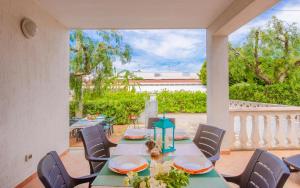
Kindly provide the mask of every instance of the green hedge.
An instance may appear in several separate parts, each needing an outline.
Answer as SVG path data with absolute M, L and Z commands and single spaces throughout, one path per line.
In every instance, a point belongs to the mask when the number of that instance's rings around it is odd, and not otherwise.
M 104 114 L 110 117 L 115 117 L 115 123 L 118 124 L 125 124 L 129 123 L 129 119 L 128 118 L 130 114 L 135 114 L 139 115 L 144 109 L 145 105 L 145 101 L 148 97 L 148 94 L 144 93 L 122 92 L 117 92 L 113 93 L 108 93 L 103 96 L 99 97 L 95 99 L 88 99 L 84 101 L 83 108 L 83 113 L 84 115 L 89 114 L 95 114 L 97 113 Z
M 83 108 L 83 115 L 101 113 L 110 116 L 116 117 L 116 124 L 125 124 L 129 123 L 128 116 L 131 114 L 139 114 L 144 110 L 145 104 L 145 100 L 149 99 L 149 94 L 145 93 L 123 92 L 117 92 L 113 93 L 108 93 L 101 97 L 85 97 Z M 239 83 L 241 84 L 236 84 L 230 87 L 230 99 L 261 102 L 277 104 L 296 105 L 300 106 L 300 91 L 287 84 L 280 84 L 264 86 L 255 84 Z M 164 91 L 157 94 L 158 106 L 159 113 L 201 113 L 206 112 L 206 93 L 196 92 L 178 91 L 174 92 Z M 75 103 L 70 101 L 70 117 L 75 117 Z
M 149 94 L 145 93 L 123 92 L 117 92 L 113 93 L 108 93 L 101 97 L 91 97 L 91 95 L 86 95 L 83 106 L 83 115 L 101 113 L 110 116 L 114 116 L 117 124 L 124 124 L 129 123 L 128 116 L 131 114 L 140 114 L 144 110 L 145 106 L 145 100 L 149 98 Z M 188 92 L 184 91 L 174 92 L 163 91 L 163 92 L 157 94 L 158 106 L 160 113 L 166 112 L 173 113 L 179 112 L 188 113 L 195 113 L 206 112 L 206 94 L 199 92 Z M 70 104 L 70 117 L 75 117 L 75 109 L 76 103 L 72 101 Z
M 201 92 L 175 91 L 177 92 L 175 92 L 164 91 L 157 94 L 158 108 L 159 112 L 161 113 L 165 112 L 168 113 L 175 113 L 179 112 L 186 113 L 195 113 L 206 112 L 206 94 Z
M 244 83 L 240 83 L 234 85 L 230 87 L 230 99 L 240 100 L 251 101 L 267 103 L 291 105 L 300 106 L 300 90 L 292 87 L 291 85 L 287 84 L 278 84 L 262 86 L 262 85 Z

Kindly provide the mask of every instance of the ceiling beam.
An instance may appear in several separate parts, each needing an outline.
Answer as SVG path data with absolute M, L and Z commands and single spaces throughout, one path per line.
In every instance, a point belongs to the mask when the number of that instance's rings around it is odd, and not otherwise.
M 276 4 L 279 0 L 236 0 L 218 17 L 211 23 L 207 29 L 211 34 L 216 35 L 223 36 L 228 35 L 242 26 L 257 16 Z

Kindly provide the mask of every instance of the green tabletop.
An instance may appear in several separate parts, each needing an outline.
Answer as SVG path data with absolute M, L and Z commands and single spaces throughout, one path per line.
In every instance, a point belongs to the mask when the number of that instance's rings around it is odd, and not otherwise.
M 221 176 L 213 169 L 213 170 L 208 173 L 204 174 L 194 175 L 190 175 L 190 181 L 188 186 L 186 187 L 191 188 L 196 188 L 200 187 L 207 188 L 228 188 L 227 184 Z M 116 187 L 125 187 L 123 183 L 124 177 L 126 177 L 126 175 L 121 175 L 116 173 L 109 170 L 107 163 L 100 172 L 92 184 L 94 186 Z M 147 169 L 139 173 L 140 176 L 148 176 L 150 173 L 149 169 Z
M 190 188 L 227 188 L 229 187 L 227 183 L 222 176 L 217 173 L 215 169 L 214 169 L 208 173 L 204 174 L 194 175 L 190 175 L 190 181 L 187 187 Z M 112 158 L 118 155 L 139 155 L 143 156 L 149 160 L 150 157 L 148 153 L 144 151 L 146 149 L 144 144 L 146 140 L 130 140 L 122 139 L 112 154 Z M 102 169 L 92 184 L 93 186 L 98 187 L 112 188 L 115 187 L 126 187 L 123 183 L 124 178 L 127 175 L 121 175 L 111 171 L 108 167 L 108 163 L 102 168 Z M 178 156 L 185 156 L 189 155 L 204 156 L 202 152 L 198 148 L 190 139 L 186 139 L 188 140 L 175 141 L 175 148 L 177 143 L 178 144 L 175 152 L 171 153 L 167 156 L 170 157 L 163 160 L 171 160 L 171 158 Z M 147 169 L 139 173 L 140 176 L 149 176 L 151 172 Z

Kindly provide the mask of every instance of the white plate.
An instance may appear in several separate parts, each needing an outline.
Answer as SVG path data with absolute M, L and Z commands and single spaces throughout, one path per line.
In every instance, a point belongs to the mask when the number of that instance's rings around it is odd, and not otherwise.
M 180 130 L 175 130 L 175 140 L 182 140 L 189 139 L 189 137 L 187 133 L 185 132 L 187 131 L 182 130 L 178 129 Z
M 127 130 L 124 135 L 124 138 L 129 139 L 142 139 L 146 137 L 146 130 L 144 129 L 127 129 Z
M 174 160 L 174 165 L 178 168 L 183 170 L 191 174 L 202 174 L 210 172 L 213 168 L 213 164 L 207 158 L 199 156 L 179 156 L 181 157 L 176 157 Z
M 144 170 L 148 167 L 148 163 L 146 159 L 140 156 L 117 156 L 119 157 L 115 157 L 109 160 L 108 167 L 113 171 L 118 173 L 125 174 L 130 171 L 132 171 L 139 172 Z

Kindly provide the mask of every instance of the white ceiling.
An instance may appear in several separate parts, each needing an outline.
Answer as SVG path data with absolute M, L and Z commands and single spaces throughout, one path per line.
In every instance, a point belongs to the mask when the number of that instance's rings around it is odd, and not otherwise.
M 223 12 L 234 0 L 36 0 L 39 5 L 41 6 L 60 22 L 69 28 L 80 28 L 91 29 L 95 28 L 102 29 L 130 29 L 181 28 L 206 28 L 219 16 L 220 16 Z

